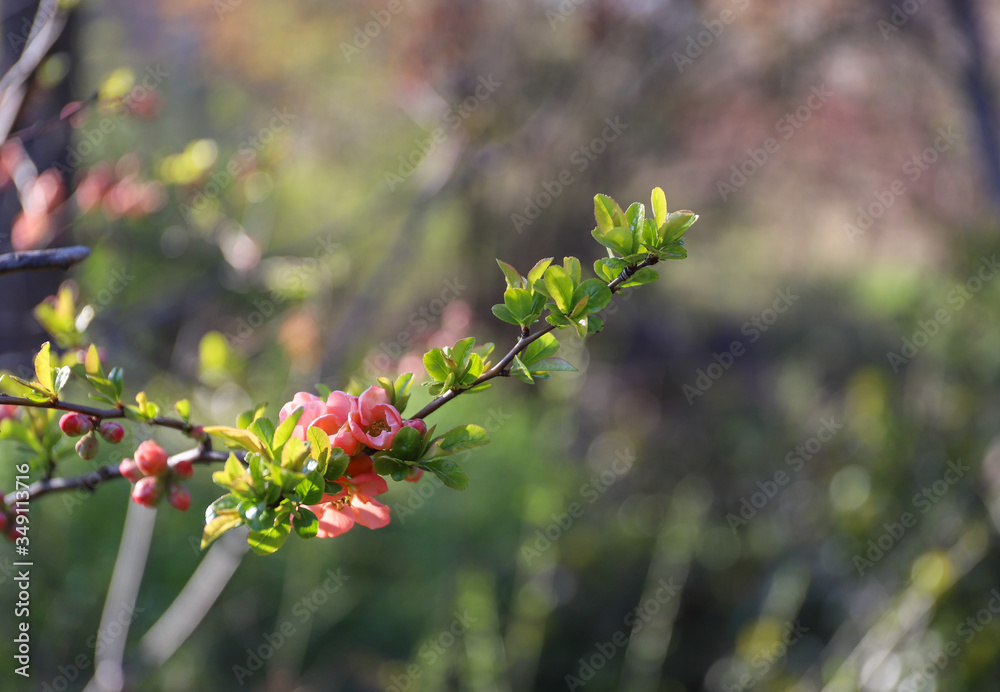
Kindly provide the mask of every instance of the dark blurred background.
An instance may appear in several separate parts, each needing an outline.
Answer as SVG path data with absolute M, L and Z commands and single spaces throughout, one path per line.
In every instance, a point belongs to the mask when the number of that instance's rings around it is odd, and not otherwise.
M 505 351 L 517 334 L 489 313 L 504 289 L 497 256 L 525 272 L 539 257 L 575 255 L 588 267 L 603 251 L 590 237 L 594 193 L 607 193 L 626 205 L 663 186 L 671 209 L 692 209 L 702 216 L 687 236 L 688 260 L 660 266 L 661 281 L 620 299 L 603 332 L 583 343 L 566 335 L 561 353 L 580 369 L 530 388 L 506 379 L 433 415 L 440 426 L 472 421 L 491 428 L 493 442 L 466 461 L 471 487 L 461 494 L 430 483 L 395 484 L 382 499 L 394 509 L 390 527 L 319 541 L 292 540 L 274 557 L 247 556 L 192 634 L 167 661 L 152 666 L 139 641 L 199 565 L 200 509 L 219 494 L 204 468 L 194 482 L 191 512 L 160 511 L 130 639 L 131 684 L 142 690 L 626 690 L 632 692 L 1000 690 L 999 448 L 1000 280 L 995 281 L 1000 183 L 996 98 L 1000 6 L 986 2 L 554 0 L 550 2 L 294 2 L 85 0 L 71 9 L 58 39 L 27 85 L 15 132 L 97 92 L 125 97 L 126 109 L 92 108 L 24 141 L 38 171 L 59 169 L 67 198 L 44 229 L 17 225 L 18 197 L 4 187 L 0 250 L 83 243 L 94 255 L 68 274 L 94 316 L 88 332 L 126 372 L 128 386 L 162 402 L 190 396 L 197 420 L 227 425 L 254 402 L 269 401 L 271 415 L 297 391 L 419 369 L 422 351 L 472 335 Z M 43 498 L 34 508 L 36 676 L 26 688 L 82 689 L 91 669 L 70 680 L 66 665 L 92 659 L 96 632 L 123 525 L 129 488 L 119 482 L 90 495 Z M 30 310 L 68 276 L 56 272 L 3 278 L 0 359 L 14 372 L 46 338 Z M 15 37 L 38 3 L 3 2 L 5 70 L 20 53 Z M 4 446 L 0 485 L 10 486 L 15 448 Z M 184 440 L 156 433 L 171 452 Z M 10 587 L 9 548 L 0 578 Z M 25 684 L 5 674 L 4 690 Z

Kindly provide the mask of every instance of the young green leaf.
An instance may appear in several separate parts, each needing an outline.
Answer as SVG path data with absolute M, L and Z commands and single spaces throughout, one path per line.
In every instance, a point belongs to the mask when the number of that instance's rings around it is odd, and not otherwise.
M 525 287 L 525 280 L 513 266 L 498 259 L 497 262 L 505 277 L 508 288 Z
M 550 265 L 554 258 L 549 257 L 538 261 L 528 273 L 527 278 L 529 286 L 534 285 L 537 281 L 541 280 L 547 267 Z
M 304 411 L 304 407 L 297 408 L 274 430 L 272 440 L 272 448 L 276 450 L 280 448 L 292 437 L 295 428 Z
M 446 486 L 452 489 L 459 490 L 463 490 L 467 488 L 469 483 L 468 477 L 458 464 L 446 458 L 435 458 L 425 462 L 422 466 L 435 474 L 442 482 Z
M 551 266 L 546 269 L 544 277 L 544 282 L 550 296 L 555 303 L 560 312 L 566 313 L 572 308 L 571 302 L 574 286 L 572 280 L 563 268 L 556 266 Z
M 534 380 L 525 365 L 519 357 L 515 355 L 513 360 L 510 365 L 510 375 L 519 380 L 527 384 L 534 384 Z
M 260 454 L 270 459 L 270 451 L 254 433 L 246 430 L 224 426 L 205 426 L 203 429 L 205 433 L 218 436 L 233 446 L 242 449 Z
M 41 347 L 35 358 L 34 363 L 37 382 L 48 392 L 52 392 L 54 386 L 49 342 L 45 342 Z
M 656 227 L 659 228 L 664 224 L 667 216 L 667 204 L 664 192 L 659 186 L 653 189 L 651 197 L 651 207 L 654 214 Z
M 423 363 L 428 375 L 433 379 L 440 382 L 445 380 L 457 365 L 445 356 L 444 352 L 439 348 L 433 348 L 424 354 L 423 359 Z
M 585 297 L 587 298 L 586 309 L 587 314 L 597 312 L 605 308 L 610 302 L 612 298 L 612 293 L 605 283 L 598 279 L 588 279 L 579 284 L 573 295 L 573 301 L 578 302 Z
M 247 541 L 250 547 L 256 554 L 263 555 L 268 555 L 273 553 L 281 547 L 287 538 L 291 529 L 289 521 L 283 521 L 267 529 L 258 531 L 250 531 Z
M 492 307 L 492 311 L 495 316 L 501 320 L 510 324 L 519 326 L 520 322 L 504 304 L 497 304 Z
M 445 452 L 451 453 L 484 445 L 489 442 L 489 434 L 483 427 L 472 424 L 467 424 L 450 430 L 438 440 L 438 447 Z

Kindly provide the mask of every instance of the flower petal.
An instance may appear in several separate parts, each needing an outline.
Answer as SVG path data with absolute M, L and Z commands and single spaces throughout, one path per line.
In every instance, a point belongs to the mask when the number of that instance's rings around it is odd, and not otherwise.
M 361 474 L 351 479 L 357 491 L 366 496 L 373 496 L 381 494 L 388 490 L 388 486 L 384 478 L 374 473 Z
M 330 538 L 338 536 L 348 531 L 354 526 L 356 513 L 352 507 L 348 506 L 341 510 L 335 509 L 333 504 L 327 502 L 326 504 L 310 506 L 309 509 L 317 515 L 319 524 L 317 534 L 318 538 Z
M 363 500 L 359 497 L 355 497 L 351 506 L 355 510 L 357 522 L 370 529 L 376 529 L 384 527 L 390 523 L 390 508 L 376 500 L 370 498 Z

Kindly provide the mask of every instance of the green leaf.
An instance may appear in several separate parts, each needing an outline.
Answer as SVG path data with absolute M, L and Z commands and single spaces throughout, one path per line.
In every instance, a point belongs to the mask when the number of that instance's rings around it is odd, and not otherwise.
M 598 277 L 609 283 L 615 279 L 620 271 L 621 270 L 616 271 L 609 265 L 609 261 L 613 258 L 602 258 L 594 262 L 594 270 Z
M 495 316 L 501 320 L 507 323 L 520 326 L 520 322 L 504 304 L 496 304 L 492 307 L 492 311 Z
M 316 516 L 312 511 L 305 507 L 299 507 L 292 519 L 292 525 L 297 534 L 303 539 L 314 538 L 318 532 L 318 520 Z
M 554 258 L 549 257 L 538 261 L 527 274 L 528 285 L 534 285 L 537 281 L 541 280 L 547 267 L 550 265 Z
M 256 553 L 260 555 L 268 555 L 273 553 L 278 550 L 287 538 L 291 530 L 290 523 L 286 522 L 282 522 L 268 529 L 260 531 L 250 531 L 248 538 L 248 543 L 251 549 Z
M 511 288 L 504 292 L 504 303 L 512 315 L 518 320 L 520 324 L 524 324 L 527 317 L 532 313 L 533 299 L 532 293 L 525 289 L 521 288 Z
M 241 517 L 236 513 L 219 516 L 207 523 L 204 529 L 200 548 L 203 550 L 225 533 L 243 523 Z
M 428 461 L 421 465 L 436 475 L 442 482 L 447 487 L 457 490 L 463 490 L 467 488 L 469 483 L 468 477 L 459 465 L 449 459 L 439 458 L 435 458 Z
M 253 409 L 244 412 L 239 415 L 237 419 L 237 427 L 243 429 L 248 428 L 252 422 L 258 418 L 263 414 L 266 407 L 266 403 L 261 403 Z
M 590 315 L 588 319 L 588 333 L 595 333 L 599 332 L 603 329 L 604 325 L 603 321 L 595 315 Z
M 445 381 L 454 368 L 456 364 L 445 356 L 444 352 L 439 348 L 433 348 L 423 355 L 423 363 L 428 375 L 433 379 L 439 382 Z
M 579 260 L 575 257 L 570 256 L 568 257 L 564 257 L 563 268 L 566 273 L 570 278 L 574 286 L 580 282 L 581 278 L 581 266 Z
M 322 474 L 317 470 L 307 475 L 306 479 L 300 482 L 295 489 L 302 502 L 309 505 L 317 504 L 321 501 L 325 492 L 325 480 Z
M 578 370 L 573 365 L 561 358 L 552 357 L 540 360 L 531 365 L 530 369 L 532 373 L 542 373 L 555 372 L 574 371 Z
M 189 399 L 183 399 L 175 402 L 175 410 L 182 419 L 186 422 L 190 422 L 191 405 Z
M 544 277 L 544 282 L 550 296 L 555 303 L 560 312 L 567 313 L 571 308 L 571 301 L 574 287 L 571 279 L 563 268 L 556 266 L 551 266 L 546 269 Z
M 305 432 L 310 445 L 310 452 L 313 458 L 316 459 L 320 466 L 324 467 L 328 464 L 331 454 L 331 448 L 328 434 L 319 428 L 311 427 Z
M 44 342 L 35 358 L 34 363 L 37 382 L 48 392 L 52 392 L 54 387 L 51 362 L 50 347 L 50 342 Z
M 101 366 L 99 355 L 96 345 L 91 344 L 87 351 L 84 364 L 87 374 L 104 377 L 104 373 Z
M 599 194 L 594 197 L 595 203 L 595 218 L 599 228 L 603 231 L 607 231 L 617 226 L 624 225 L 625 221 L 624 215 L 619 205 L 610 196 Z
M 451 429 L 439 439 L 438 446 L 441 450 L 451 453 L 484 445 L 489 442 L 489 434 L 483 427 L 472 424 L 468 424 Z
M 289 469 L 293 471 L 301 471 L 310 455 L 310 449 L 308 444 L 297 438 L 291 436 L 281 448 L 281 463 L 279 468 Z
M 598 279 L 588 279 L 581 283 L 574 292 L 573 297 L 574 303 L 579 302 L 583 297 L 587 297 L 586 312 L 591 313 L 597 312 L 605 308 L 610 302 L 612 298 L 612 293 L 605 283 Z
M 270 459 L 270 451 L 252 431 L 224 426 L 205 426 L 203 429 L 205 433 L 220 437 L 230 444 L 241 449 L 261 454 Z
M 421 434 L 417 429 L 409 426 L 404 426 L 395 435 L 391 449 L 392 456 L 401 460 L 417 460 L 423 449 L 423 443 Z
M 376 473 L 382 476 L 391 475 L 406 471 L 408 467 L 399 460 L 393 457 L 387 455 L 383 452 L 375 455 L 373 458 L 373 466 Z
M 272 447 L 275 451 L 280 448 L 291 438 L 295 428 L 304 411 L 304 407 L 299 407 L 292 412 L 278 427 L 273 433 L 272 442 Z
M 510 366 L 510 375 L 527 384 L 534 384 L 534 380 L 525 365 L 519 357 L 516 354 Z
M 550 333 L 546 333 L 533 341 L 519 356 L 522 361 L 526 366 L 530 366 L 540 360 L 554 355 L 559 350 L 559 343 L 556 337 Z
M 643 246 L 647 252 L 654 252 L 659 244 L 659 234 L 656 222 L 652 219 L 645 219 L 642 229 L 641 238 Z
M 54 384 L 54 392 L 58 395 L 70 378 L 71 370 L 69 366 L 64 366 L 55 370 Z
M 475 344 L 475 337 L 468 337 L 459 341 L 450 349 L 450 357 L 459 369 L 464 368 L 468 361 L 468 357 L 469 353 Z
M 525 286 L 525 280 L 513 266 L 498 259 L 497 262 L 505 277 L 508 288 L 521 287 Z
M 110 372 L 107 379 L 112 383 L 116 391 L 116 402 L 120 402 L 124 390 L 123 371 L 120 367 L 115 367 Z
M 338 448 L 333 448 L 329 461 L 327 463 L 324 477 L 330 481 L 334 481 L 344 475 L 350 463 L 350 457 Z
M 594 230 L 593 235 L 596 240 L 606 247 L 622 256 L 628 255 L 634 253 L 634 239 L 631 230 L 624 226 L 617 226 L 607 231 Z
M 651 207 L 654 214 L 656 227 L 659 228 L 664 224 L 667 217 L 667 204 L 664 192 L 660 187 L 656 187 L 652 190 L 651 199 Z
M 699 217 L 691 211 L 685 210 L 669 213 L 666 219 L 660 230 L 661 240 L 661 246 L 674 242 L 680 239 L 693 224 L 697 221 Z
M 252 422 L 248 429 L 248 431 L 256 435 L 264 444 L 270 448 L 274 437 L 275 431 L 274 425 L 268 418 L 261 416 Z

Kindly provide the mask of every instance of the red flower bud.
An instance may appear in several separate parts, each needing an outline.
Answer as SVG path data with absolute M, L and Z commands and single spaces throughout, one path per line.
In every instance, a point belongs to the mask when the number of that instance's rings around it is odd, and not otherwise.
M 121 461 L 118 468 L 121 475 L 133 483 L 138 482 L 143 476 L 141 471 L 136 463 L 133 459 L 126 458 Z
M 162 485 L 157 477 L 146 477 L 138 480 L 133 488 L 131 495 L 132 500 L 138 504 L 148 507 L 154 507 L 159 500 L 162 494 Z
M 9 520 L 6 514 L 0 511 L 0 534 L 6 530 Z
M 114 444 L 120 443 L 124 436 L 124 429 L 120 424 L 114 421 L 103 421 L 98 428 L 98 432 L 105 441 Z
M 194 472 L 192 461 L 188 459 L 181 459 L 170 462 L 170 469 L 178 478 L 190 478 Z
M 148 440 L 141 443 L 137 449 L 134 456 L 136 462 L 140 470 L 147 476 L 156 476 L 167 468 L 168 457 L 165 451 L 154 440 Z
M 171 483 L 169 490 L 168 500 L 171 506 L 181 511 L 187 510 L 191 503 L 191 496 L 189 491 L 184 485 L 177 483 Z
M 421 419 L 411 419 L 403 422 L 403 427 L 410 427 L 415 428 L 419 432 L 421 436 L 425 435 L 427 431 L 427 427 L 425 422 Z
M 411 467 L 407 470 L 407 474 L 405 480 L 409 482 L 415 482 L 419 481 L 423 474 L 425 470 L 417 468 Z
M 92 433 L 88 433 L 77 442 L 75 446 L 76 451 L 80 457 L 86 460 L 92 459 L 97 455 L 99 448 L 99 444 L 96 438 Z
M 93 422 L 89 417 L 79 413 L 66 413 L 60 418 L 59 427 L 66 435 L 73 436 L 83 435 L 91 431 L 93 427 Z

